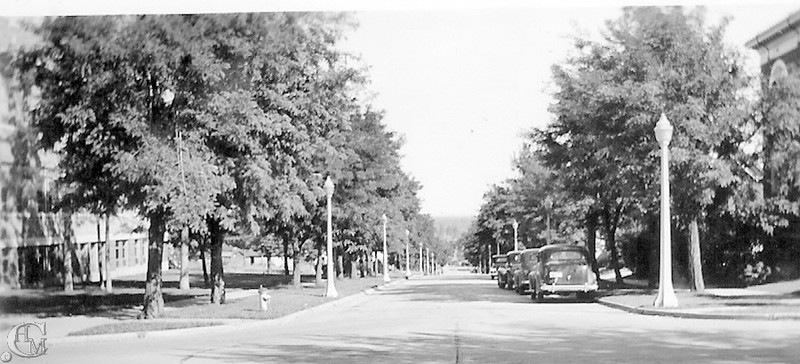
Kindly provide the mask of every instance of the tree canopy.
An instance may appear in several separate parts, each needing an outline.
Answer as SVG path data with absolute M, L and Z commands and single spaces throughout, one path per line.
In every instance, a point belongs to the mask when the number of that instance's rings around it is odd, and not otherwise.
M 214 302 L 225 301 L 221 249 L 225 234 L 254 237 L 259 242 L 289 242 L 296 263 L 310 253 L 306 241 L 323 242 L 325 193 L 322 187 L 325 177 L 334 178 L 337 238 L 354 251 L 369 252 L 377 245 L 380 215 L 386 213 L 394 221 L 391 231 L 394 238 L 419 215 L 418 184 L 399 168 L 399 150 L 403 141 L 383 124 L 381 111 L 373 111 L 355 95 L 366 86 L 366 73 L 347 64 L 348 55 L 336 47 L 351 21 L 347 15 L 323 13 L 262 13 L 218 15 L 154 15 L 48 18 L 36 29 L 44 44 L 22 51 L 17 64 L 24 82 L 42 91 L 32 122 L 41 133 L 37 147 L 58 152 L 63 184 L 68 188 L 61 205 L 112 215 L 120 209 L 135 209 L 150 222 L 150 264 L 145 300 L 145 316 L 154 317 L 160 315 L 160 257 L 164 232 L 185 229 L 211 238 Z
M 655 263 L 650 257 L 657 244 L 653 231 L 657 231 L 659 150 L 653 129 L 662 112 L 675 128 L 670 146 L 670 174 L 673 227 L 680 232 L 672 238 L 689 243 L 677 250 L 697 257 L 679 258 L 679 264 L 688 264 L 702 284 L 699 235 L 709 241 L 703 245 L 712 257 L 711 265 L 724 264 L 720 257 L 745 247 L 721 244 L 740 226 L 759 226 L 766 232 L 776 226 L 787 227 L 787 216 L 796 216 L 792 171 L 794 149 L 790 141 L 796 128 L 791 103 L 792 95 L 789 79 L 767 91 L 758 109 L 746 96 L 753 77 L 745 74 L 741 54 L 723 41 L 727 22 L 708 26 L 703 8 L 685 9 L 678 7 L 626 7 L 618 19 L 608 21 L 602 41 L 576 37 L 572 56 L 551 68 L 555 90 L 550 110 L 553 120 L 545 127 L 531 130 L 521 153 L 520 176 L 507 182 L 505 197 L 497 200 L 497 186 L 488 193 L 478 221 L 489 211 L 507 221 L 510 215 L 540 222 L 548 213 L 540 209 L 542 198 L 549 196 L 555 202 L 551 214 L 564 214 L 564 219 L 577 224 L 558 227 L 559 241 L 572 242 L 581 226 L 586 229 L 586 244 L 592 251 L 597 227 L 606 244 L 613 269 L 627 263 L 645 277 Z M 762 159 L 766 169 L 780 170 L 775 180 L 778 190 L 768 198 L 759 197 L 758 165 Z M 475 235 L 495 238 L 504 231 L 501 225 L 479 223 Z M 751 152 L 755 137 L 764 134 L 766 156 Z

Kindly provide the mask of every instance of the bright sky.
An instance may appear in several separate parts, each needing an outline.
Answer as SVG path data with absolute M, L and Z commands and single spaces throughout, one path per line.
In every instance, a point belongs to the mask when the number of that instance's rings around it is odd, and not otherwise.
M 370 67 L 371 88 L 376 94 L 372 104 L 386 111 L 386 121 L 391 129 L 405 136 L 406 143 L 402 150 L 404 169 L 424 186 L 420 194 L 423 212 L 438 216 L 469 216 L 477 214 L 484 194 L 490 186 L 513 176 L 512 159 L 522 146 L 524 131 L 545 125 L 551 120 L 547 110 L 553 88 L 550 79 L 550 66 L 564 60 L 570 49 L 570 36 L 577 34 L 599 34 L 606 20 L 618 18 L 622 10 L 617 6 L 525 7 L 520 5 L 507 8 L 429 10 L 417 11 L 368 11 L 355 14 L 361 25 L 349 38 L 346 44 L 348 49 L 362 56 L 362 62 Z M 729 43 L 740 47 L 745 53 L 744 42 L 800 8 L 800 3 L 790 4 L 756 5 L 744 3 L 737 6 L 707 6 L 707 21 L 716 24 L 722 16 L 733 16 L 728 29 Z M 757 73 L 758 57 L 754 51 L 746 51 L 751 57 L 750 70 Z
M 564 60 L 570 48 L 570 36 L 577 34 L 598 34 L 605 21 L 618 18 L 624 2 L 567 0 L 552 2 L 505 0 L 470 0 L 448 1 L 423 0 L 357 1 L 254 0 L 234 1 L 180 1 L 145 0 L 112 2 L 92 0 L 0 0 L 0 15 L 220 12 L 307 10 L 353 10 L 361 26 L 349 35 L 344 47 L 362 57 L 361 62 L 370 67 L 371 89 L 374 93 L 373 105 L 384 110 L 389 128 L 403 136 L 406 142 L 402 150 L 404 170 L 421 183 L 422 211 L 437 216 L 475 216 L 489 187 L 513 176 L 512 159 L 521 147 L 525 130 L 546 125 L 550 119 L 547 109 L 553 89 L 550 80 L 550 66 Z M 761 3 L 754 0 L 708 0 L 706 20 L 716 24 L 723 15 L 734 17 L 728 28 L 728 42 L 751 56 L 750 71 L 757 72 L 757 55 L 742 46 L 746 41 L 800 8 L 800 2 Z M 669 4 L 698 5 L 697 1 L 675 0 Z M 630 1 L 626 4 L 642 5 L 646 3 Z

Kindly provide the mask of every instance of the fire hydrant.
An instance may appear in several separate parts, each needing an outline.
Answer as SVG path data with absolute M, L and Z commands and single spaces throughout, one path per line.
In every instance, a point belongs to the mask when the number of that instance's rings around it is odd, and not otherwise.
M 260 286 L 258 290 L 260 306 L 261 311 L 265 312 L 268 310 L 269 304 L 271 297 L 267 292 L 268 290 L 261 285 Z

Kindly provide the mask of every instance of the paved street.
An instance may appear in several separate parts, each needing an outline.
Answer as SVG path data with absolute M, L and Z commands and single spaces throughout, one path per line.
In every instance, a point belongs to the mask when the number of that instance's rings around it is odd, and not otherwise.
M 371 294 L 347 298 L 335 305 L 324 306 L 291 319 L 249 324 L 244 326 L 207 329 L 178 337 L 131 339 L 109 341 L 69 343 L 48 342 L 48 354 L 29 362 L 87 363 L 88 359 L 98 363 L 227 362 L 352 363 L 406 362 L 423 363 L 476 363 L 499 362 L 513 363 L 602 362 L 622 362 L 793 363 L 800 359 L 800 321 L 784 321 L 698 320 L 634 315 L 596 304 L 557 299 L 541 304 L 532 303 L 529 297 L 498 289 L 494 282 L 485 277 L 470 274 L 445 276 L 395 282 Z

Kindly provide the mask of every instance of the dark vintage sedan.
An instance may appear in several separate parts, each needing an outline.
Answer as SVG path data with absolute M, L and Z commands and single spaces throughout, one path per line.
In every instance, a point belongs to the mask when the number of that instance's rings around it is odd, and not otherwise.
M 592 271 L 588 252 L 582 246 L 572 245 L 548 245 L 538 250 L 538 262 L 534 270 L 530 273 L 529 278 L 531 286 L 531 298 L 538 302 L 542 301 L 545 295 L 555 294 L 562 295 L 576 294 L 578 299 L 589 299 L 598 289 L 596 278 Z
M 501 288 L 514 289 L 514 279 L 515 275 L 520 268 L 521 259 L 521 255 L 522 251 L 516 250 L 507 253 L 505 274 L 498 275 L 498 286 Z
M 490 273 L 491 279 L 495 279 L 497 277 L 501 274 L 505 274 L 506 258 L 507 258 L 506 254 L 497 254 L 492 256 L 492 264 L 489 271 Z
M 519 294 L 523 294 L 530 289 L 529 280 L 530 273 L 535 267 L 538 260 L 538 248 L 534 248 L 532 249 L 524 249 L 520 255 L 520 267 L 516 272 L 514 282 L 515 291 Z

